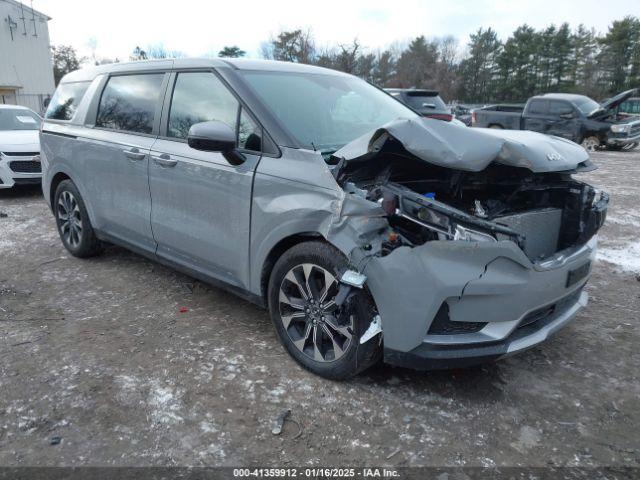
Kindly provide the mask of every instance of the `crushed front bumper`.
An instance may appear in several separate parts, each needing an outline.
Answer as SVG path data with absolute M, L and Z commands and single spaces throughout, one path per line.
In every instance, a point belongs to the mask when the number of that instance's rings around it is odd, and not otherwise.
M 0 189 L 12 188 L 14 185 L 27 184 L 39 184 L 42 178 L 40 158 L 38 154 L 31 155 L 10 155 L 0 154 Z
M 500 358 L 534 346 L 568 323 L 587 302 L 587 294 L 582 290 L 588 279 L 596 253 L 597 240 L 594 236 L 587 244 L 559 253 L 543 262 L 534 263 L 511 241 L 492 242 L 433 241 L 414 248 L 400 248 L 385 257 L 370 259 L 365 271 L 369 287 L 381 316 L 384 339 L 384 359 L 388 363 L 419 369 L 434 369 L 467 366 Z M 472 326 L 453 333 L 432 330 L 437 314 L 446 311 L 448 325 Z

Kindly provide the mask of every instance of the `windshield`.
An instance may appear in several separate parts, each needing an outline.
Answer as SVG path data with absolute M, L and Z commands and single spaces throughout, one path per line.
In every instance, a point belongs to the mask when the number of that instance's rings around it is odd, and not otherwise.
M 40 117 L 30 110 L 13 108 L 0 108 L 0 131 L 7 130 L 38 130 L 40 125 L 41 120 Z
M 575 105 L 584 115 L 588 115 L 600 109 L 602 107 L 597 102 L 587 97 L 585 97 L 574 101 Z
M 400 118 L 412 118 L 417 115 L 402 104 L 383 92 L 356 77 L 320 74 L 260 71 L 244 71 L 240 73 L 279 120 L 287 131 L 303 146 L 326 152 L 335 151 L 351 141 L 388 122 Z

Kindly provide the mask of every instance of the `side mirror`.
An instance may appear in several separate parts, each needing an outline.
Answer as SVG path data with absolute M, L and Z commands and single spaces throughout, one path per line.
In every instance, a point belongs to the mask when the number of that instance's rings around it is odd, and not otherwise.
M 187 142 L 190 147 L 200 151 L 219 152 L 233 165 L 240 165 L 245 161 L 245 157 L 236 149 L 236 136 L 234 131 L 225 123 L 218 121 L 208 121 L 194 124 L 190 127 L 187 138 Z

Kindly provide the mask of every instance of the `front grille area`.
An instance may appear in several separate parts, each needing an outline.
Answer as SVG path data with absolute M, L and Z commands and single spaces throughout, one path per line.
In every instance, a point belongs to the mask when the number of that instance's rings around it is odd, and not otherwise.
M 451 321 L 449 317 L 449 311 L 447 303 L 443 303 L 437 313 L 429 329 L 428 334 L 435 335 L 449 335 L 456 334 L 475 333 L 479 331 L 488 324 L 485 322 L 471 322 Z
M 3 155 L 11 157 L 32 157 L 40 154 L 38 153 L 40 152 L 1 152 Z
M 9 163 L 9 166 L 12 171 L 16 173 L 41 173 L 41 163 L 36 161 L 31 161 L 24 160 L 22 161 L 13 161 Z

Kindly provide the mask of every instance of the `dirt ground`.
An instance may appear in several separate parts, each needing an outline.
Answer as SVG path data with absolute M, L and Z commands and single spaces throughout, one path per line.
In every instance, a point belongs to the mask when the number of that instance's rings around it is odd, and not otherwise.
M 303 466 L 313 465 L 474 466 L 640 466 L 640 439 L 640 153 L 598 153 L 593 156 L 600 169 L 582 177 L 611 193 L 610 216 L 600 236 L 602 251 L 588 290 L 591 302 L 572 324 L 542 345 L 506 360 L 473 369 L 426 373 L 380 366 L 349 382 L 337 383 L 318 378 L 298 367 L 282 350 L 266 312 L 232 295 L 193 280 L 122 249 L 111 246 L 102 256 L 88 260 L 73 259 L 61 246 L 52 217 L 37 188 L 0 192 L 0 268 L 0 465 L 110 465 L 127 466 L 218 465 Z M 287 422 L 281 436 L 271 434 L 273 420 L 285 409 L 291 409 L 293 422 Z

